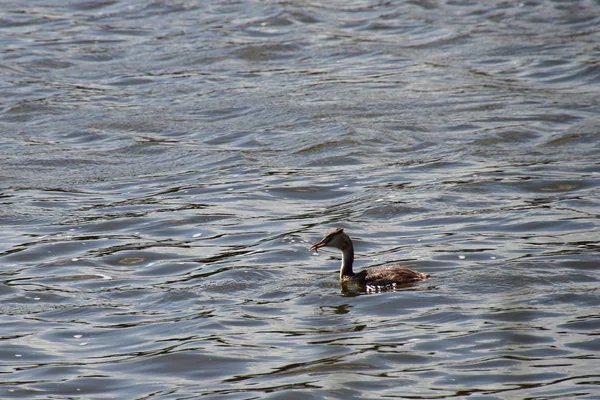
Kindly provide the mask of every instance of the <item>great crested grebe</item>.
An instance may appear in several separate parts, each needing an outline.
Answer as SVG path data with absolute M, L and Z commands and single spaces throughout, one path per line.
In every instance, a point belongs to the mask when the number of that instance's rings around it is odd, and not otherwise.
M 354 274 L 352 266 L 354 258 L 354 251 L 352 242 L 350 238 L 343 230 L 343 228 L 337 228 L 329 233 L 320 241 L 311 247 L 309 251 L 315 251 L 320 248 L 325 247 L 335 247 L 342 251 L 342 262 L 340 270 L 340 280 L 343 282 L 353 282 L 362 285 L 378 287 L 394 286 L 397 284 L 404 284 L 423 280 L 431 276 L 400 265 L 381 266 L 369 268 Z

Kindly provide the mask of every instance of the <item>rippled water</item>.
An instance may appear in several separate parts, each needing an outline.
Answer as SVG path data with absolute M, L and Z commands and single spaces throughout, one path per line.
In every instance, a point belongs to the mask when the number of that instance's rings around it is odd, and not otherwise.
M 600 398 L 600 274 L 598 270 L 600 186 L 600 7 L 597 1 L 463 2 L 459 1 L 363 2 L 228 1 L 218 2 L 32 1 L 0 4 L 1 172 L 0 398 L 238 399 L 463 398 Z M 336 278 L 340 255 L 330 250 L 314 255 L 306 249 L 329 230 L 340 225 L 354 238 L 358 268 L 398 261 L 432 275 L 430 280 L 397 291 L 372 294 L 343 290 Z

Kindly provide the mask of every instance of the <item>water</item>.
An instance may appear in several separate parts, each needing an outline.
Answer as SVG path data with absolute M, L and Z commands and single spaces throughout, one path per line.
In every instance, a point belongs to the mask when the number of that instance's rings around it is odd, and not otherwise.
M 600 275 L 598 271 L 600 32 L 598 1 L 378 2 L 32 2 L 0 5 L 1 169 L 0 397 L 4 399 L 171 399 L 530 398 L 599 398 Z M 336 278 L 340 254 L 326 250 L 314 255 L 306 250 L 331 228 L 344 227 L 355 241 L 357 268 L 400 262 L 432 275 L 431 280 L 392 292 L 372 294 L 343 290 Z

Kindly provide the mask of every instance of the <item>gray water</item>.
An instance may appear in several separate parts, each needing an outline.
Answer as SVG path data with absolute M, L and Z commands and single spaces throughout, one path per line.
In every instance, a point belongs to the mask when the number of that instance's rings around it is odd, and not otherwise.
M 596 1 L 250 1 L 33 1 L 0 3 L 0 150 L 1 245 L 0 250 L 0 398 L 39 399 L 432 399 L 526 399 L 600 398 L 600 274 L 599 270 L 600 144 L 600 4 Z M 328 249 L 312 255 L 307 248 L 334 227 L 343 227 L 355 241 L 356 268 L 399 262 L 432 275 L 430 280 L 393 291 L 372 294 L 341 288 L 337 278 L 340 254 Z

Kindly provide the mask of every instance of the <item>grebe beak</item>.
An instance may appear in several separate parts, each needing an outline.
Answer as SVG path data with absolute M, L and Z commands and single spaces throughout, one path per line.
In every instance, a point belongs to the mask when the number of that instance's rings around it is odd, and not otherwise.
M 326 237 L 319 242 L 310 247 L 309 251 L 317 251 L 319 248 L 324 247 L 328 244 L 329 241 Z

